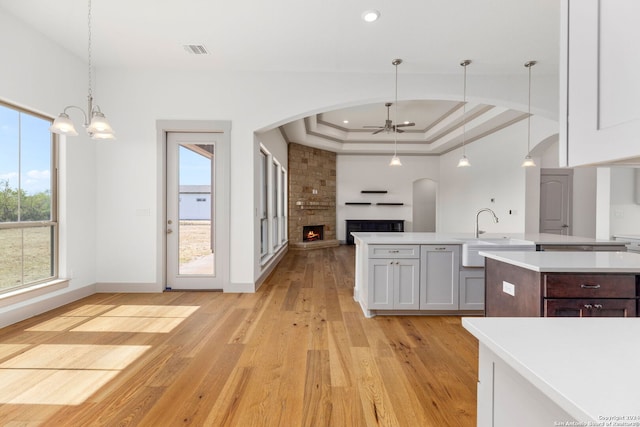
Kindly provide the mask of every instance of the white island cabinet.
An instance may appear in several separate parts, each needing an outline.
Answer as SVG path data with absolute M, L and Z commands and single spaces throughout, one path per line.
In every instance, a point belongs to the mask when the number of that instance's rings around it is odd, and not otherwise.
M 368 306 L 372 309 L 419 309 L 419 303 L 419 245 L 370 245 L 368 256 L 369 260 L 367 276 L 371 284 L 367 300 Z
M 420 288 L 420 303 L 419 308 L 423 310 L 459 310 L 459 282 L 460 260 L 460 245 L 422 245 L 420 250 L 421 252 L 421 262 L 420 267 L 421 271 Z
M 640 382 L 640 371 L 637 367 L 637 356 L 640 352 L 640 319 L 620 318 L 463 318 L 462 325 L 479 340 L 479 366 L 477 427 L 602 426 L 640 426 L 640 400 L 637 386 Z

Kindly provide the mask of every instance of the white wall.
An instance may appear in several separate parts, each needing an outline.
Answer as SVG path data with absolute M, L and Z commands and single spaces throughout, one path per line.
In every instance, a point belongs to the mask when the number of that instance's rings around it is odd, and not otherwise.
M 593 167 L 586 167 L 584 168 L 574 168 L 573 185 L 573 223 L 572 232 L 574 236 L 591 237 L 596 237 L 596 197 L 597 169 Z
M 94 292 L 93 285 L 96 281 L 96 181 L 95 177 L 96 161 L 96 144 L 105 144 L 90 140 L 84 133 L 77 137 L 66 140 L 61 137 L 60 146 L 59 207 L 60 217 L 59 234 L 60 276 L 71 278 L 67 288 L 23 302 L 0 307 L 0 327 Z M 68 105 L 84 105 L 86 101 L 86 65 L 76 57 L 61 49 L 39 34 L 25 27 L 17 20 L 0 12 L 0 49 L 4 66 L 0 67 L 0 99 L 54 118 Z M 82 116 L 71 110 L 70 114 L 82 134 Z
M 92 142 L 81 136 L 75 141 L 82 146 L 67 154 L 67 224 L 61 226 L 68 235 L 64 257 L 76 276 L 73 287 L 99 282 L 139 285 L 158 290 L 162 240 L 160 223 L 162 176 L 158 160 L 161 153 L 155 127 L 158 120 L 231 120 L 230 278 L 232 283 L 251 284 L 257 275 L 259 252 L 249 242 L 257 241 L 255 202 L 256 175 L 251 167 L 257 154 L 255 134 L 308 114 L 351 105 L 387 101 L 393 94 L 393 69 L 386 73 L 278 73 L 193 71 L 128 68 L 108 69 L 96 69 L 96 99 L 114 127 L 118 139 L 114 142 Z M 0 46 L 6 67 L 0 67 L 0 97 L 53 116 L 68 104 L 84 105 L 86 94 L 86 67 L 84 63 L 41 37 L 36 30 L 26 29 L 0 10 Z M 526 76 L 484 75 L 473 73 L 468 80 L 468 101 L 489 103 L 526 110 Z M 406 74 L 401 77 L 399 99 L 460 99 L 460 81 L 457 69 L 454 75 Z M 558 82 L 556 77 L 536 76 L 536 90 L 531 111 L 545 117 L 556 118 L 558 110 Z M 465 222 L 470 223 L 469 209 L 485 205 L 486 196 L 475 182 L 464 182 L 472 189 L 470 206 L 458 205 L 456 200 L 447 200 L 445 212 L 454 212 L 444 228 L 456 228 Z M 410 219 L 409 206 L 392 213 Z M 505 226 L 517 228 L 522 222 L 505 220 Z M 432 173 L 430 168 L 415 177 L 427 177 Z M 416 162 L 430 162 L 434 159 L 417 158 Z M 402 179 L 409 188 L 413 179 Z M 454 190 L 459 182 L 454 179 L 450 189 Z M 505 203 L 500 196 L 497 203 Z M 148 211 L 150 215 L 137 215 Z
M 336 200 L 337 208 L 337 237 L 341 242 L 346 240 L 346 219 L 399 219 L 405 221 L 405 231 L 412 231 L 412 216 L 413 182 L 419 179 L 428 178 L 437 182 L 439 178 L 439 162 L 438 157 L 430 156 L 399 156 L 403 165 L 399 167 L 392 167 L 388 164 L 393 154 L 364 156 L 360 155 L 338 155 L 336 175 L 337 191 Z M 344 202 L 372 202 L 372 206 L 347 206 Z M 387 190 L 388 194 L 362 194 L 361 190 Z M 404 206 L 374 206 L 378 202 L 385 202 L 404 203 Z
M 525 232 L 525 169 L 520 166 L 526 153 L 526 133 L 527 125 L 524 120 L 512 126 L 504 129 L 479 141 L 467 145 L 466 154 L 471 163 L 471 167 L 463 168 L 456 168 L 462 150 L 455 150 L 441 157 L 440 176 L 441 177 L 438 210 L 439 216 L 438 231 L 447 232 L 473 232 L 477 210 L 484 208 L 491 208 L 499 218 L 499 223 L 495 224 L 488 216 L 480 216 L 480 228 L 490 233 L 499 232 Z
M 610 231 L 610 235 L 621 234 L 640 234 L 640 205 L 636 200 L 636 177 L 637 169 L 629 167 L 611 167 L 611 190 Z

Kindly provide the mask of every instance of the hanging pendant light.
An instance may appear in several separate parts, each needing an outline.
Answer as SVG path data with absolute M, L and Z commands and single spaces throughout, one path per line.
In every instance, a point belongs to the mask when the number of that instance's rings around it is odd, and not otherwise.
M 71 109 L 76 109 L 83 113 L 84 119 L 83 125 L 89 135 L 93 139 L 115 139 L 114 133 L 105 116 L 100 109 L 98 105 L 93 105 L 92 88 L 92 15 L 91 0 L 88 3 L 88 104 L 86 113 L 81 107 L 72 105 L 65 107 L 61 114 L 54 121 L 49 130 L 54 133 L 62 135 L 74 136 L 78 135 L 73 123 L 66 112 Z
M 530 148 L 531 126 L 531 67 L 535 66 L 538 61 L 527 61 L 524 65 L 528 70 L 528 116 L 527 145 L 527 154 L 521 166 L 524 167 L 535 167 L 536 165 L 530 154 Z
M 402 59 L 394 59 L 391 64 L 395 66 L 395 92 L 394 115 L 394 119 L 393 123 L 395 123 L 393 127 L 394 137 L 394 154 L 388 166 L 403 166 L 397 154 L 397 115 L 398 93 L 398 66 L 403 62 Z
M 459 64 L 464 67 L 464 73 L 463 96 L 463 118 L 462 116 L 463 124 L 462 147 L 462 156 L 459 160 L 457 167 L 466 167 L 471 166 L 470 162 L 466 156 L 465 148 L 466 128 L 466 94 L 467 72 L 467 67 L 471 62 L 471 60 L 464 60 Z

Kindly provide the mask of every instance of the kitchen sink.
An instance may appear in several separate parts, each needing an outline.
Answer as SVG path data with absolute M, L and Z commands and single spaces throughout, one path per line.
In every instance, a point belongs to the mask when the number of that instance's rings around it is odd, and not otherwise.
M 535 251 L 535 244 L 532 242 L 518 239 L 504 238 L 480 238 L 465 240 L 462 246 L 462 265 L 465 267 L 484 267 L 484 257 L 478 254 L 481 251 Z

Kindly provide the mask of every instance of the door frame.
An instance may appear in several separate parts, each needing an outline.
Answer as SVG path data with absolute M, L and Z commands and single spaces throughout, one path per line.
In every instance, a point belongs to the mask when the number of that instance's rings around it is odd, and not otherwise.
M 167 278 L 167 244 L 166 240 L 167 204 L 166 196 L 167 190 L 167 175 L 166 171 L 167 151 L 167 133 L 172 132 L 192 132 L 215 133 L 220 135 L 221 146 L 216 148 L 216 168 L 220 168 L 222 178 L 220 195 L 218 194 L 221 206 L 216 219 L 220 233 L 216 230 L 218 240 L 216 246 L 218 250 L 216 257 L 220 256 L 218 268 L 215 274 L 220 276 L 224 291 L 230 282 L 230 163 L 230 141 L 231 121 L 217 120 L 156 120 L 157 144 L 157 182 L 161 184 L 157 186 L 157 212 L 156 247 L 162 249 L 157 252 L 156 263 L 156 276 L 158 280 L 157 285 L 160 292 L 165 291 Z

